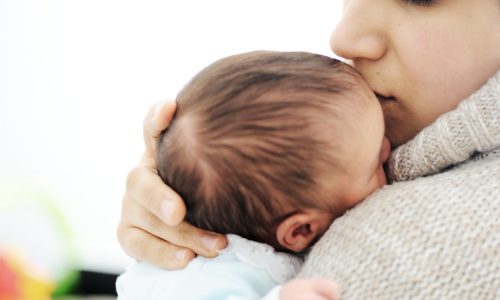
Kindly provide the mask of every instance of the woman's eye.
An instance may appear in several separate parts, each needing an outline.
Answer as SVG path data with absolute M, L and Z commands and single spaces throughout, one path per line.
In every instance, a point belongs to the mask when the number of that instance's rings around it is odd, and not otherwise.
M 432 0 L 404 0 L 404 2 L 408 2 L 407 3 L 419 6 L 428 6 L 432 5 L 434 1 Z

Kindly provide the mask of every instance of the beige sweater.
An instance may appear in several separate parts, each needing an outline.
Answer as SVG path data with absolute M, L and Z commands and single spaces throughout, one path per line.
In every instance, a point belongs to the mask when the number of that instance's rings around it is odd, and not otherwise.
M 315 245 L 298 277 L 326 277 L 336 280 L 341 287 L 343 299 L 500 299 L 500 71 L 479 90 L 463 102 L 454 110 L 442 116 L 434 123 L 426 128 L 411 141 L 394 151 L 389 164 L 394 183 L 378 191 L 334 222 L 322 239 Z

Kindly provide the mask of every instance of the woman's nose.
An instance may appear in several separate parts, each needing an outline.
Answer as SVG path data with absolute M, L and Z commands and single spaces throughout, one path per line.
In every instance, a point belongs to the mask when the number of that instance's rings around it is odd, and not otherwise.
M 384 24 L 383 15 L 379 14 L 380 10 L 375 7 L 372 7 L 374 0 L 352 0 L 344 2 L 344 11 L 343 16 L 333 32 L 330 39 L 330 47 L 335 54 L 346 59 L 361 59 L 378 60 L 385 54 L 387 46 L 384 28 Z

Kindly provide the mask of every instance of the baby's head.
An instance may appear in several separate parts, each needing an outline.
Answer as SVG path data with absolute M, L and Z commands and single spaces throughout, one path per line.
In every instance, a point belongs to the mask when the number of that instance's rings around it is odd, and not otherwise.
M 158 146 L 157 166 L 160 177 L 182 196 L 187 206 L 187 221 L 198 227 L 225 234 L 231 233 L 269 244 L 282 251 L 302 252 L 321 236 L 333 220 L 385 183 L 383 166 L 389 151 L 387 140 L 383 138 L 384 130 L 382 112 L 376 97 L 356 71 L 349 66 L 334 59 L 319 55 L 299 52 L 251 52 L 222 59 L 209 66 L 192 79 L 177 97 L 177 111 L 171 124 L 160 138 Z

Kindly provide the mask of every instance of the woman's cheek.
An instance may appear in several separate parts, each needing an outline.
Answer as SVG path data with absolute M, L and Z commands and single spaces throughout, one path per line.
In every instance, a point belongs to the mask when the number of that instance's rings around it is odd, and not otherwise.
M 407 75 L 406 82 L 411 85 L 412 93 L 407 96 L 414 99 L 412 103 L 407 103 L 408 106 L 414 106 L 412 110 L 421 112 L 420 118 L 421 122 L 428 125 L 434 121 L 440 115 L 454 109 L 460 101 L 464 99 L 481 86 L 483 79 L 479 75 L 486 69 L 479 63 L 480 59 L 474 59 L 475 51 L 463 36 L 463 32 L 457 24 L 447 23 L 443 20 L 434 20 L 433 23 L 414 34 L 413 47 L 406 48 L 406 53 L 413 51 L 411 55 L 406 57 L 407 63 L 406 67 Z
M 400 99 L 400 103 L 405 114 L 405 119 L 412 123 L 414 130 L 420 131 L 423 127 L 430 125 L 440 115 L 455 108 L 458 102 L 457 95 L 457 89 L 461 89 L 454 84 L 462 80 L 455 75 L 451 75 L 456 71 L 451 69 L 445 61 L 433 58 L 427 57 L 428 59 L 423 61 L 422 65 L 415 65 L 409 68 L 410 72 L 407 80 L 412 86 L 405 91 L 404 96 Z

